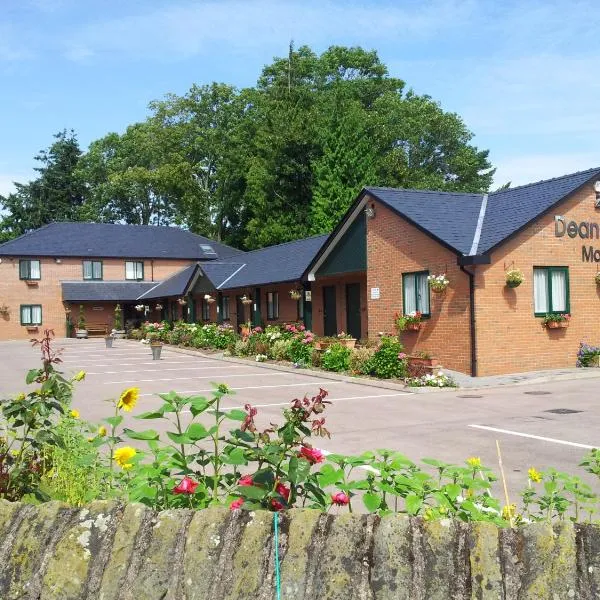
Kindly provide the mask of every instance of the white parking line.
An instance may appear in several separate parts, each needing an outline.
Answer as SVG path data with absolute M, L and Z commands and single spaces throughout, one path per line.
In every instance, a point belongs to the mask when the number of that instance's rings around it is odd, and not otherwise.
M 75 362 L 71 364 L 64 362 L 61 365 L 66 368 L 79 369 L 107 367 L 114 367 L 116 363 L 120 367 L 127 367 L 131 366 L 133 367 L 147 365 L 156 365 L 156 362 L 152 361 L 148 361 L 136 363 L 125 363 L 117 362 L 101 364 L 86 364 L 79 362 Z M 160 366 L 163 371 L 163 365 L 181 365 L 182 361 L 161 361 Z M 193 364 L 206 363 L 210 363 L 213 361 L 199 361 Z
M 587 449 L 592 449 L 599 446 L 594 446 L 547 437 L 534 435 L 497 428 L 473 424 L 471 424 L 467 427 L 511 435 L 553 443 Z
M 165 368 L 160 367 L 160 372 L 169 371 L 202 370 L 211 370 L 234 369 L 245 368 L 247 365 L 235 365 L 231 366 L 219 366 L 199 367 L 193 366 L 187 367 Z M 120 370 L 114 371 L 92 372 L 86 372 L 86 375 L 104 375 L 109 374 L 132 373 L 157 372 L 157 369 L 135 369 L 133 370 Z
M 214 379 L 220 375 L 209 375 L 207 376 L 170 378 L 148 379 L 135 379 L 104 382 L 104 385 L 115 384 L 135 383 L 142 382 L 169 381 L 187 381 L 193 379 Z M 244 374 L 240 374 L 226 375 L 227 378 L 240 377 L 266 377 L 265 373 L 246 373 Z M 289 373 L 270 373 L 268 377 L 277 376 L 289 376 Z M 237 369 L 245 366 L 244 364 Z
M 278 385 L 249 386 L 239 387 L 234 387 L 228 386 L 229 390 L 264 389 L 294 387 L 304 386 L 307 387 L 319 385 L 327 385 L 327 386 L 345 383 L 340 381 L 323 380 L 323 381 L 318 380 L 313 382 L 305 383 L 282 384 Z M 212 392 L 214 388 L 207 388 L 209 389 L 176 391 L 175 393 L 182 395 L 183 394 L 195 394 L 207 392 Z M 154 393 L 150 393 L 140 394 L 140 397 L 156 396 L 160 393 L 168 393 L 166 392 L 158 392 Z
M 357 400 L 379 398 L 384 398 L 404 396 L 414 394 L 411 392 L 399 392 L 401 393 L 386 394 L 368 395 L 348 397 L 338 398 L 332 398 L 332 403 L 334 404 L 340 401 Z M 261 404 L 252 404 L 253 407 L 257 408 L 268 407 L 285 406 L 290 404 L 290 401 L 286 402 L 279 403 Z M 229 409 L 238 407 L 228 407 Z

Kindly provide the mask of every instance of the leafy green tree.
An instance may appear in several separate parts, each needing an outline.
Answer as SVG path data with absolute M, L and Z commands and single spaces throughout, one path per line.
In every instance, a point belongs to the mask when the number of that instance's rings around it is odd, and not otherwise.
M 54 135 L 55 140 L 48 149 L 41 151 L 34 159 L 42 164 L 34 170 L 40 175 L 28 183 L 15 183 L 16 191 L 6 196 L 0 196 L 0 205 L 5 214 L 0 224 L 3 240 L 10 239 L 54 221 L 80 220 L 85 217 L 84 202 L 84 186 L 77 174 L 77 168 L 82 154 L 74 131 L 65 130 Z

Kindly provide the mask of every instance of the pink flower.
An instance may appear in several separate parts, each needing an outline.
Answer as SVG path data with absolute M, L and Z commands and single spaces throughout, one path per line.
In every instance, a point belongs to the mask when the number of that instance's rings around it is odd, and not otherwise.
M 302 446 L 298 456 L 306 459 L 312 464 L 323 462 L 324 456 L 322 452 L 318 449 L 306 446 Z
M 407 358 L 407 354 L 402 352 L 398 354 L 398 358 L 399 360 L 403 360 Z
M 305 331 L 305 329 L 306 329 L 304 325 L 300 325 L 299 330 L 301 331 Z
M 239 498 L 235 500 L 230 504 L 230 509 L 232 510 L 236 510 L 241 508 L 244 503 L 244 499 L 243 498 Z
M 284 505 L 280 502 L 274 499 L 272 499 L 271 502 L 271 507 L 276 511 L 280 511 L 284 509 Z
M 175 486 L 172 490 L 174 494 L 186 494 L 190 495 L 194 493 L 196 489 L 199 484 L 187 476 L 185 476 L 180 482 L 177 486 Z
M 252 486 L 253 484 L 253 480 L 251 475 L 244 475 L 244 476 L 240 478 L 237 485 L 242 487 L 247 486 Z
M 350 500 L 350 498 L 346 493 L 342 492 L 338 492 L 336 493 L 331 495 L 332 502 L 335 504 L 339 506 L 344 506 L 349 504 Z
M 254 328 L 254 332 L 257 333 L 262 333 L 263 330 L 262 329 L 260 326 L 258 326 Z
M 281 483 L 278 483 L 276 487 L 276 492 L 286 500 L 286 502 L 288 501 L 290 493 L 290 488 L 287 487 Z

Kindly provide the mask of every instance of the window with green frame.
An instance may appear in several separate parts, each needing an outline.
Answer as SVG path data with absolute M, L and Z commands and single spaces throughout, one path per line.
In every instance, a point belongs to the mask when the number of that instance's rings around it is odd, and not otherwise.
M 534 312 L 535 316 L 544 316 L 547 314 L 565 313 L 570 313 L 569 282 L 569 276 L 568 267 L 534 267 L 533 271 L 534 293 Z
M 82 261 L 83 277 L 84 280 L 103 280 L 103 265 L 102 261 L 84 260 Z
M 412 313 L 419 312 L 426 317 L 430 315 L 430 291 L 428 279 L 429 271 L 420 271 L 422 272 L 403 273 L 402 278 L 403 304 L 403 314 L 407 315 Z
M 230 316 L 229 297 L 227 296 L 223 296 L 221 300 L 221 319 L 224 320 L 230 320 Z
M 144 280 L 144 265 L 143 261 L 125 261 L 125 280 Z
M 21 325 L 32 326 L 42 325 L 42 305 L 20 305 L 20 319 Z
M 19 261 L 19 276 L 21 280 L 41 280 L 41 271 L 40 260 L 23 259 Z
M 206 299 L 202 299 L 202 320 L 205 321 L 210 321 L 210 305 L 207 301 Z

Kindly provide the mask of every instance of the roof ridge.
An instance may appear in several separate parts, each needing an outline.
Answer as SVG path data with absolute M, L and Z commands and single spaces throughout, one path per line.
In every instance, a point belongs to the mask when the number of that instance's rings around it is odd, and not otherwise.
M 454 191 L 434 190 L 429 190 L 413 188 L 389 187 L 368 186 L 363 189 L 368 190 L 380 190 L 391 191 L 414 192 L 432 194 L 440 194 L 460 196 L 467 196 L 465 195 L 482 197 L 486 193 L 478 192 L 458 192 Z
M 574 172 L 551 178 L 539 180 L 538 181 L 520 185 L 502 190 L 497 190 L 489 193 L 490 196 L 504 193 L 537 185 L 550 182 L 555 181 L 588 173 L 592 174 L 591 173 L 595 171 L 600 172 L 600 166 L 593 168 Z

